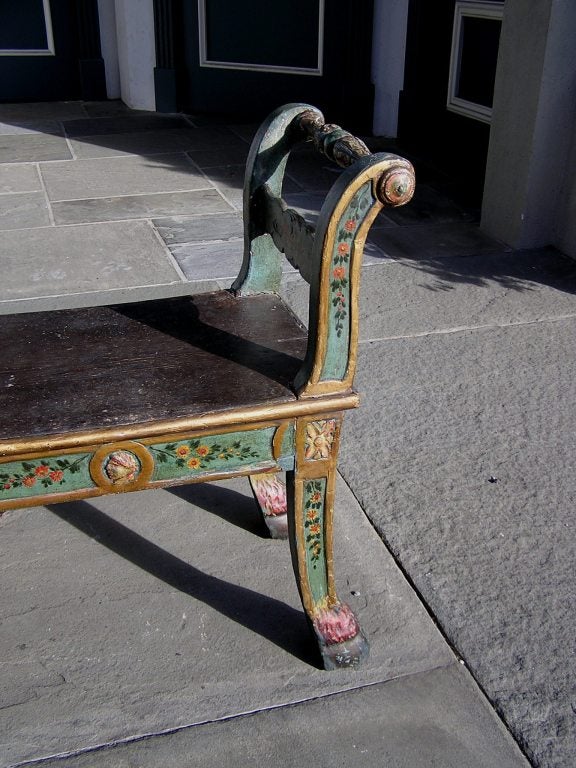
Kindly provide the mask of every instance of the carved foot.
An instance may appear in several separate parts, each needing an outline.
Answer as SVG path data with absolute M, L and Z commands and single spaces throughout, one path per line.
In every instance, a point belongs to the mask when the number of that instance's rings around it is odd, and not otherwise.
M 286 487 L 279 474 L 260 474 L 250 475 L 249 479 L 253 492 L 262 512 L 264 521 L 272 539 L 286 539 L 288 535 Z
M 362 632 L 355 616 L 349 606 L 342 602 L 330 608 L 318 609 L 315 613 L 312 623 L 318 642 L 325 670 L 332 670 L 345 667 L 357 667 L 369 656 L 369 644 Z

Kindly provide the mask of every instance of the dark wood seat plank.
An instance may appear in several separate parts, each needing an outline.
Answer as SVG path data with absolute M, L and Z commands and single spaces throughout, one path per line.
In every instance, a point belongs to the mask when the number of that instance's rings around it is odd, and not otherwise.
M 0 317 L 0 440 L 73 432 L 178 418 L 266 403 L 295 400 L 290 385 L 302 361 L 306 346 L 306 331 L 276 295 L 263 295 L 238 298 L 225 291 L 214 294 L 103 307 Z

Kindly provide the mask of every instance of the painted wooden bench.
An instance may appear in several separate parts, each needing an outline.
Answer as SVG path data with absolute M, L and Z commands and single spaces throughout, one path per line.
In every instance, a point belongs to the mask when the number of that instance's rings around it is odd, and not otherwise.
M 359 404 L 353 387 L 358 339 L 358 296 L 363 247 L 369 227 L 383 206 L 398 206 L 410 200 L 414 186 L 413 168 L 405 159 L 389 154 L 371 154 L 363 143 L 337 126 L 326 124 L 319 110 L 297 103 L 280 108 L 266 120 L 255 137 L 248 159 L 244 195 L 245 250 L 242 268 L 230 291 L 112 306 L 4 316 L 0 320 L 0 510 L 94 497 L 107 494 L 248 475 L 272 536 L 288 535 L 299 593 L 326 668 L 357 665 L 368 653 L 368 644 L 351 609 L 336 595 L 332 563 L 332 520 L 337 458 L 343 413 Z M 284 204 L 280 194 L 289 151 L 303 141 L 312 141 L 317 150 L 344 168 L 327 196 L 315 228 Z M 282 253 L 310 285 L 309 331 L 305 329 L 279 297 Z

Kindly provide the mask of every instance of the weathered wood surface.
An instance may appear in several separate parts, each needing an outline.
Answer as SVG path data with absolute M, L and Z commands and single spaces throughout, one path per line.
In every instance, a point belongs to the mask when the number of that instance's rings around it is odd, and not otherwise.
M 295 399 L 290 387 L 306 350 L 306 332 L 277 296 L 267 295 L 237 298 L 227 292 L 199 296 L 146 302 L 137 304 L 0 317 L 0 439 L 96 429 L 199 414 L 269 402 L 283 402 Z

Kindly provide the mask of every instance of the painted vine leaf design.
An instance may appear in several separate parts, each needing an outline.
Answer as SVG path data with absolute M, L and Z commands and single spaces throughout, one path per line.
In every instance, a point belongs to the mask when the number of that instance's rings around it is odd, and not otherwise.
M 310 560 L 314 570 L 322 554 L 322 524 L 320 516 L 324 501 L 323 486 L 320 481 L 315 480 L 305 483 L 305 518 L 304 525 L 306 533 L 306 542 L 310 555 Z
M 0 488 L 5 491 L 23 487 L 32 488 L 37 484 L 45 489 L 55 485 L 65 485 L 67 478 L 67 474 L 74 474 L 80 471 L 82 463 L 88 459 L 89 455 L 84 455 L 73 461 L 65 459 L 30 461 L 23 461 L 20 465 L 23 471 L 8 473 L 0 472 Z
M 241 441 L 236 441 L 229 446 L 224 446 L 218 443 L 210 445 L 203 443 L 199 440 L 191 440 L 183 442 L 166 444 L 163 448 L 151 445 L 151 449 L 156 455 L 159 463 L 173 463 L 180 468 L 186 467 L 191 470 L 198 470 L 207 468 L 213 461 L 245 460 L 251 458 L 256 458 L 260 455 L 248 445 L 242 445 Z
M 370 205 L 370 201 L 364 196 L 356 196 L 349 207 L 344 217 L 341 219 L 337 235 L 336 248 L 332 264 L 331 286 L 332 294 L 332 304 L 334 308 L 335 332 L 340 339 L 344 329 L 344 322 L 347 318 L 348 310 L 349 262 L 351 254 L 351 246 L 359 226 L 365 216 L 366 212 Z

